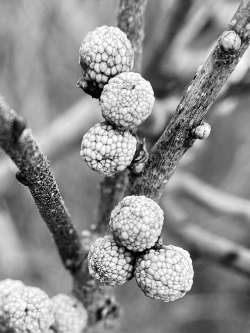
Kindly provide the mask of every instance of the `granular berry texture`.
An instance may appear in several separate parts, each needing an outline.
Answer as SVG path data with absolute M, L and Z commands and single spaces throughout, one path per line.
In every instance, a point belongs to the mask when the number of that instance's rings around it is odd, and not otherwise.
M 10 332 L 9 325 L 6 317 L 7 317 L 4 311 L 4 306 L 6 303 L 6 299 L 10 293 L 15 292 L 15 289 L 24 287 L 24 285 L 21 281 L 17 280 L 16 280 L 7 279 L 0 282 L 0 332 Z
M 84 79 L 101 88 L 107 83 L 109 79 L 119 73 L 129 71 L 132 69 L 134 61 L 134 54 L 132 46 L 125 33 L 120 30 L 119 28 L 110 26 L 101 26 L 92 31 L 87 34 L 82 43 L 79 52 L 80 55 L 79 60 L 82 70 Z
M 4 311 L 9 328 L 13 329 L 15 333 L 43 333 L 48 331 L 54 320 L 52 309 L 52 302 L 44 292 L 38 288 L 34 287 L 28 287 L 24 286 L 22 287 L 15 288 L 13 292 L 10 292 L 5 301 L 4 306 Z
M 131 129 L 139 125 L 151 114 L 155 99 L 153 90 L 149 81 L 145 80 L 139 73 L 128 72 L 126 73 L 122 73 L 112 78 L 104 88 L 100 98 L 100 103 L 103 117 L 108 121 L 120 127 L 123 127 L 127 129 Z
M 85 328 L 87 324 L 87 312 L 81 302 L 74 297 L 63 294 L 58 294 L 52 298 L 54 316 L 55 318 L 55 323 L 54 325 L 57 333 L 81 333 Z
M 138 257 L 135 267 L 135 278 L 137 283 L 147 297 L 161 300 L 165 302 L 168 302 L 176 300 L 182 297 L 191 289 L 193 281 L 193 273 L 192 261 L 188 252 L 181 248 L 171 245 L 167 246 L 162 246 L 162 248 L 158 250 L 151 249 L 144 254 Z
M 114 128 L 105 122 L 103 122 L 95 125 L 84 135 L 82 140 L 81 151 L 80 153 L 84 161 L 86 161 L 89 167 L 94 170 L 109 176 L 124 170 L 132 162 L 136 149 L 136 138 L 127 131 L 120 131 Z
M 112 210 L 109 226 L 117 243 L 132 251 L 139 252 L 153 247 L 161 234 L 164 218 L 163 211 L 156 202 L 151 199 L 144 196 L 127 196 Z
M 98 238 L 95 242 L 91 244 L 89 253 L 88 258 L 88 264 L 90 275 L 97 280 L 104 284 L 112 286 L 122 285 L 133 277 L 133 273 L 134 257 L 132 253 L 128 251 L 123 247 L 119 247 L 111 236 L 109 235 L 102 237 Z

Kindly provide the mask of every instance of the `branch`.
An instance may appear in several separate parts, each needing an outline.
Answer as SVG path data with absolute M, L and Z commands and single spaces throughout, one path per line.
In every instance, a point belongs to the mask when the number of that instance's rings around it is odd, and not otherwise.
M 128 181 L 127 173 L 128 175 L 127 169 L 117 175 L 110 177 L 106 177 L 101 181 L 100 188 L 100 198 L 98 206 L 97 225 L 95 231 L 101 234 L 105 233 L 107 229 L 107 225 L 110 218 L 110 214 L 114 207 L 118 204 L 119 200 L 123 197 Z
M 249 45 L 250 29 L 250 0 L 242 0 L 239 7 L 228 28 L 219 38 L 214 48 L 201 68 L 199 68 L 193 80 L 184 94 L 178 106 L 176 111 L 172 117 L 168 126 L 160 138 L 151 151 L 148 162 L 142 174 L 138 176 L 134 175 L 130 180 L 131 186 L 129 192 L 132 194 L 143 194 L 149 197 L 155 197 L 160 196 L 160 191 L 167 182 L 173 173 L 180 159 L 183 155 L 192 145 L 194 141 L 191 133 L 194 128 L 199 125 L 210 107 L 218 95 L 220 90 L 223 86 L 236 66 Z M 231 34 L 231 45 L 227 45 L 229 31 L 233 31 Z
M 66 208 L 52 172 L 50 171 L 49 164 L 46 158 L 40 150 L 29 129 L 27 129 L 23 120 L 17 113 L 8 106 L 2 97 L 0 97 L 0 145 L 15 163 L 19 170 L 17 177 L 22 184 L 28 186 L 41 215 L 52 234 L 58 248 L 59 253 L 66 268 L 73 272 L 79 268 L 83 258 L 83 253 L 79 237 L 72 223 L 68 212 Z
M 142 63 L 142 56 L 144 33 L 144 14 L 147 3 L 147 0 L 120 0 L 117 20 L 117 24 L 120 29 L 126 33 L 128 37 L 132 44 L 134 50 L 135 56 L 134 71 L 140 72 Z
M 56 119 L 39 133 L 35 136 L 41 148 L 49 158 L 53 162 L 59 159 L 77 145 L 79 145 L 83 134 L 99 119 L 99 112 L 94 99 L 90 100 L 91 99 L 84 98 L 76 103 Z M 12 184 L 13 175 L 16 171 L 14 164 L 7 158 L 0 161 L 0 196 L 3 196 L 8 190 Z
M 223 237 L 217 235 L 198 226 L 193 223 L 190 223 L 190 220 L 176 202 L 168 201 L 168 205 L 164 199 L 161 202 L 168 215 L 168 217 L 171 222 L 173 235 L 179 238 L 192 253 L 193 255 L 207 259 L 226 268 L 242 274 L 250 278 L 250 250 L 238 244 Z
M 183 192 L 190 196 L 194 199 L 208 208 L 213 210 L 222 214 L 231 215 L 237 217 L 244 218 L 250 224 L 250 201 L 225 192 L 210 185 L 206 183 L 194 176 L 190 174 L 186 174 L 181 171 L 174 179 L 170 186 L 173 191 Z

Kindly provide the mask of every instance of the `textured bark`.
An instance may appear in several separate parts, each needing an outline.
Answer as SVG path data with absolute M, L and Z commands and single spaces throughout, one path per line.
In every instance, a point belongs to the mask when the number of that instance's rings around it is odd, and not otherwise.
M 221 45 L 221 35 L 214 48 L 201 68 L 199 68 L 193 80 L 184 94 L 178 106 L 176 111 L 173 115 L 168 126 L 160 138 L 151 151 L 148 162 L 142 174 L 138 176 L 134 175 L 131 179 L 130 194 L 143 194 L 149 197 L 159 197 L 161 189 L 167 182 L 173 173 L 180 159 L 183 155 L 192 145 L 194 140 L 191 133 L 194 128 L 199 125 L 206 114 L 209 108 L 219 94 L 219 92 L 238 63 L 240 59 L 249 45 L 250 29 L 250 0 L 243 0 L 240 5 L 227 30 L 234 30 L 241 39 L 241 46 L 237 49 L 233 49 L 227 52 Z
M 119 8 L 117 20 L 117 25 L 120 29 L 126 33 L 128 37 L 132 44 L 134 50 L 135 56 L 134 71 L 140 72 L 142 63 L 143 42 L 144 38 L 144 14 L 147 3 L 147 0 L 120 0 L 119 4 Z
M 118 203 L 123 196 L 127 185 L 128 181 L 127 171 L 123 171 L 117 175 L 110 177 L 104 177 L 100 185 L 100 198 L 98 208 L 97 222 L 96 231 L 101 234 L 103 234 L 107 231 L 107 227 L 111 212 Z
M 83 257 L 82 247 L 77 233 L 73 225 L 69 214 L 66 208 L 55 179 L 50 169 L 48 161 L 39 148 L 29 129 L 26 129 L 23 119 L 13 110 L 12 110 L 0 96 L 0 145 L 10 157 L 18 167 L 17 179 L 23 184 L 29 187 L 30 191 L 42 217 L 47 225 L 52 234 L 58 248 L 62 260 L 66 268 L 73 272 L 79 268 Z

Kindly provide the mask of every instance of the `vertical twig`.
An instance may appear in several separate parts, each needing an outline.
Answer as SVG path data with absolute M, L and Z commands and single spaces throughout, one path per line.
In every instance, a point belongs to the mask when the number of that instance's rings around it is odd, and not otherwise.
M 143 45 L 144 35 L 144 14 L 147 3 L 147 0 L 120 0 L 117 20 L 117 24 L 120 29 L 126 33 L 128 37 L 132 44 L 135 54 L 134 71 L 141 72 L 142 60 Z

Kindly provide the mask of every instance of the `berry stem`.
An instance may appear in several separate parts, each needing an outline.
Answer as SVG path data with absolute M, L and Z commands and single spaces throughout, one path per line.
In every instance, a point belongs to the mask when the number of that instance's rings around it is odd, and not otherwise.
M 229 25 L 228 30 L 233 31 L 238 35 L 241 41 L 241 45 L 226 51 L 223 47 L 223 33 L 219 38 L 214 48 L 202 66 L 197 71 L 193 80 L 185 92 L 175 112 L 171 118 L 169 124 L 162 135 L 152 149 L 147 163 L 143 171 L 140 175 L 133 175 L 130 180 L 129 194 L 144 195 L 155 198 L 160 197 L 162 191 L 168 181 L 172 175 L 180 159 L 184 154 L 192 145 L 194 141 L 190 131 L 201 122 L 227 80 L 248 47 L 250 39 L 250 0 L 242 0 L 234 16 Z
M 71 221 L 71 219 L 62 197 L 55 179 L 50 169 L 48 160 L 41 151 L 32 135 L 30 130 L 25 128 L 24 122 L 18 114 L 12 109 L 8 105 L 0 95 L 0 145 L 3 149 L 15 163 L 19 169 L 18 176 L 22 183 L 29 187 L 30 191 L 42 217 L 52 234 L 65 267 L 74 273 L 80 266 L 83 257 L 83 253 L 79 237 Z

